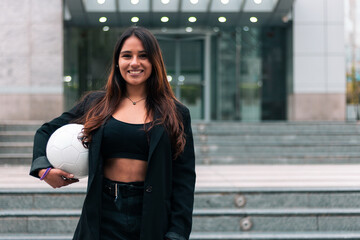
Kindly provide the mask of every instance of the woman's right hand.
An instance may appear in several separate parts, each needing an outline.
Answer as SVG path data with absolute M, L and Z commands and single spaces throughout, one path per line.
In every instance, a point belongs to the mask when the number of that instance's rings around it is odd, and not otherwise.
M 52 168 L 43 180 L 47 183 L 52 187 L 55 188 L 59 188 L 79 181 L 78 179 L 74 179 L 74 175 L 66 172 L 62 170 L 58 169 Z M 46 169 L 41 169 L 38 174 L 40 178 L 44 173 L 45 173 Z

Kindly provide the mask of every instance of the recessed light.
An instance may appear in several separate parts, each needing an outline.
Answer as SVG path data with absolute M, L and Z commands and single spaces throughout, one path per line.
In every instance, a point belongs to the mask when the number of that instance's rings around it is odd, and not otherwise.
M 198 2 L 198 0 L 190 0 L 190 3 L 195 4 L 199 3 Z
M 131 22 L 135 23 L 139 21 L 139 18 L 135 16 L 136 17 L 132 17 L 131 20 Z
M 188 20 L 189 22 L 193 22 L 192 23 L 197 21 L 196 17 L 192 17 L 194 16 L 188 18 Z
M 193 30 L 193 28 L 191 27 L 186 27 L 185 31 L 188 32 L 192 32 Z
M 171 1 L 169 0 L 162 0 L 160 1 L 164 4 L 167 4 Z
M 224 17 L 220 17 L 219 16 L 218 21 L 222 23 L 226 22 L 226 18 Z
M 253 23 L 259 22 L 257 21 L 259 20 L 255 17 L 250 17 L 250 21 Z
M 244 26 L 243 29 L 245 31 L 249 31 L 249 27 L 248 26 Z
M 160 19 L 162 20 L 160 21 L 165 23 L 169 21 L 169 18 L 165 16 L 164 16 Z
M 178 81 L 183 82 L 185 81 L 185 76 L 181 75 L 178 77 Z
M 107 21 L 107 18 L 105 17 L 100 17 L 99 20 L 99 22 L 103 23 Z
M 172 77 L 173 76 L 169 75 L 167 77 L 168 82 L 171 82 L 172 81 Z
M 109 26 L 105 26 L 101 29 L 106 32 L 109 31 L 110 27 Z
M 253 0 L 255 4 L 261 4 L 262 2 L 262 0 Z
M 64 78 L 64 82 L 71 82 L 72 78 L 71 76 L 65 76 Z
M 97 0 L 97 3 L 101 5 L 102 4 L 104 4 L 106 0 Z
M 135 5 L 139 3 L 139 0 L 131 0 L 131 4 Z
M 221 3 L 225 5 L 229 3 L 229 0 L 221 0 Z

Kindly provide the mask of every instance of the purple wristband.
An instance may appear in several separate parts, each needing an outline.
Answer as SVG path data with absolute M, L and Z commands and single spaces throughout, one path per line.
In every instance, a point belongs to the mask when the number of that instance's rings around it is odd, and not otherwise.
M 46 169 L 46 170 L 40 179 L 41 180 L 43 180 L 45 178 L 52 168 L 50 167 Z

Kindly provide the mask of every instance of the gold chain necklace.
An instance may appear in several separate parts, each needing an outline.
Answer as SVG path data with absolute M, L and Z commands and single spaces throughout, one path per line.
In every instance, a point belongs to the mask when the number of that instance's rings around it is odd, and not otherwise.
M 130 97 L 126 96 L 126 98 L 127 98 L 131 101 L 133 105 L 135 105 L 139 102 L 147 98 L 145 97 L 139 100 L 135 101 L 133 101 Z

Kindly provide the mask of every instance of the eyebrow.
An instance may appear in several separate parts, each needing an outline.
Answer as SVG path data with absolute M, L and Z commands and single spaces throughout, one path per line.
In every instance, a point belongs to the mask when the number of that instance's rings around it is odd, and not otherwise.
M 132 51 L 121 51 L 120 54 L 128 53 L 132 53 Z M 140 51 L 137 52 L 139 53 L 148 53 L 144 50 Z

